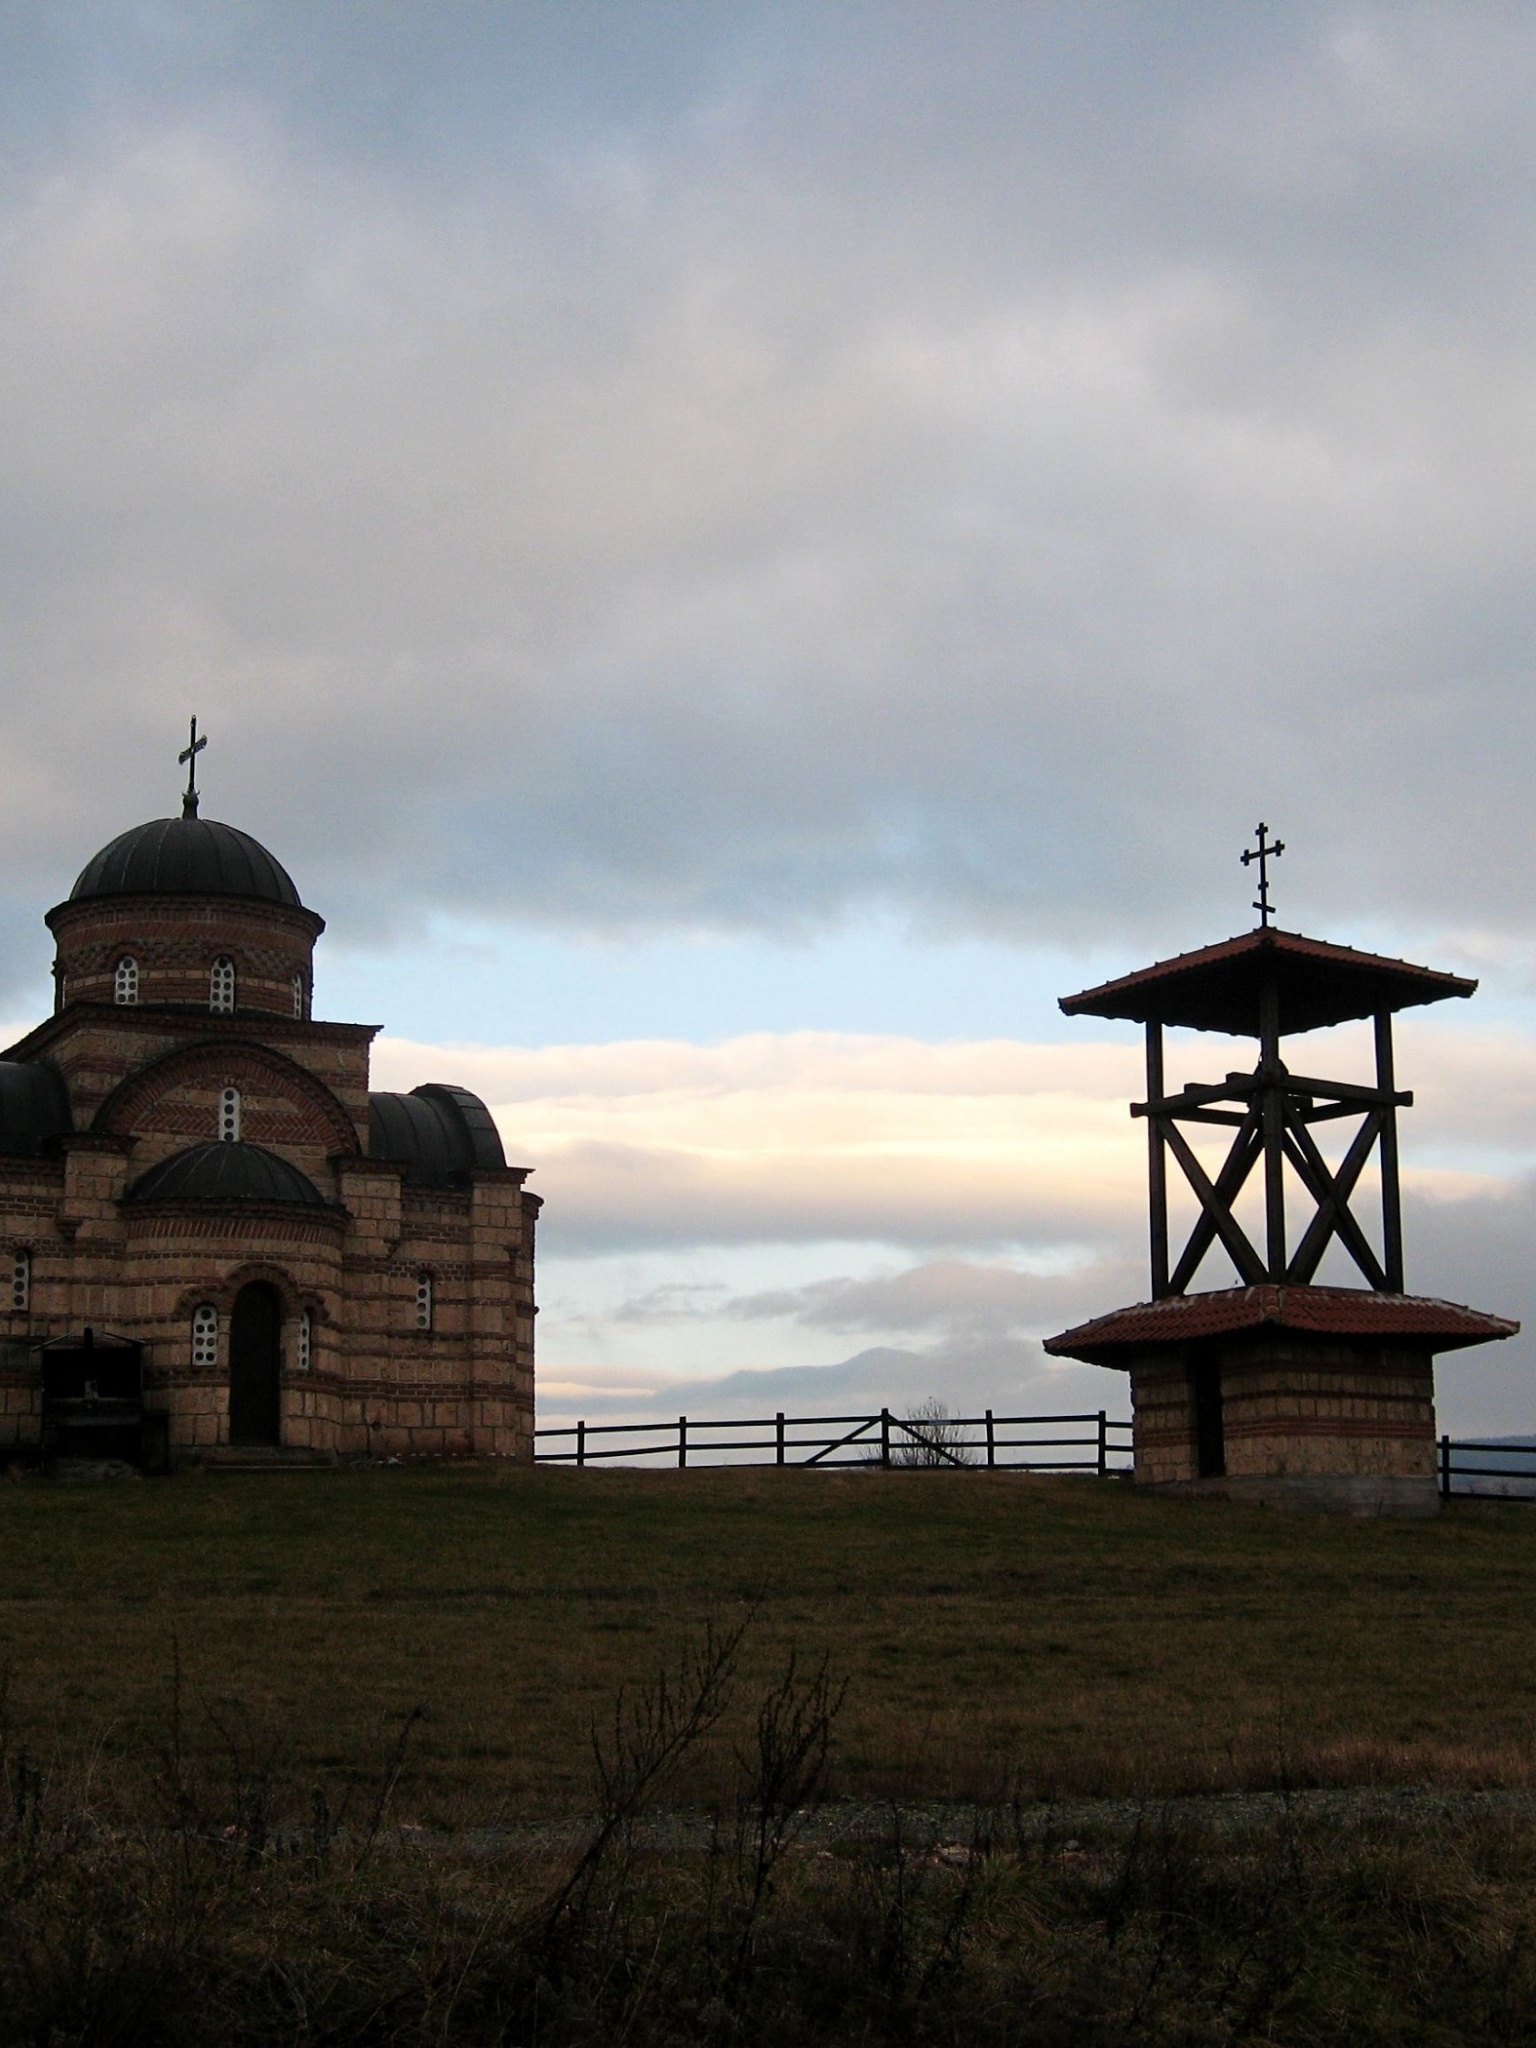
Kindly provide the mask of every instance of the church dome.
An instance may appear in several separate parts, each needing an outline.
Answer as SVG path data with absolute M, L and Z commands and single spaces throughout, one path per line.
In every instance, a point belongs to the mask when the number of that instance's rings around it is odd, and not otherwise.
M 506 1162 L 499 1132 L 484 1103 L 469 1090 L 446 1084 L 425 1084 L 410 1093 L 371 1092 L 369 1098 L 370 1126 L 369 1157 L 405 1163 L 407 1183 L 445 1188 L 466 1186 L 474 1170 L 504 1170 Z
M 207 895 L 267 902 L 302 909 L 298 891 L 284 868 L 258 841 L 235 827 L 193 815 L 150 821 L 121 834 L 93 857 L 82 871 L 69 895 L 72 902 L 121 895 Z
M 214 1141 L 189 1148 L 151 1166 L 127 1191 L 126 1200 L 255 1201 L 324 1207 L 324 1198 L 303 1171 L 263 1148 L 243 1142 Z

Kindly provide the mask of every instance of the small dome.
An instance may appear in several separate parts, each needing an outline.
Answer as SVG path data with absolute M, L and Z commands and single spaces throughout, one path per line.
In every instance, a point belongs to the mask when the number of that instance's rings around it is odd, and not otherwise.
M 120 835 L 95 855 L 78 877 L 70 894 L 71 901 L 130 894 L 215 895 L 302 907 L 296 887 L 283 867 L 251 836 L 229 825 L 194 816 L 149 821 Z
M 406 1181 L 411 1184 L 443 1187 L 464 1186 L 473 1170 L 504 1170 L 506 1161 L 499 1133 L 484 1103 L 468 1090 L 446 1084 L 426 1084 L 409 1093 L 370 1093 L 369 1157 L 407 1163 Z
M 62 1077 L 48 1064 L 0 1061 L 0 1152 L 11 1154 L 39 1154 L 45 1139 L 72 1131 L 73 1125 L 68 1098 Z
M 126 1200 L 256 1201 L 325 1207 L 323 1196 L 303 1171 L 263 1148 L 246 1143 L 214 1141 L 188 1148 L 151 1166 L 127 1191 Z

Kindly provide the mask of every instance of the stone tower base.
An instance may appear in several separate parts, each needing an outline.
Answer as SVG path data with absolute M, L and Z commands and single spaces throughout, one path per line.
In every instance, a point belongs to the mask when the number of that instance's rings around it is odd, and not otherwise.
M 1453 1304 L 1355 1290 L 1256 1286 L 1138 1304 L 1047 1341 L 1047 1351 L 1129 1371 L 1132 1398 L 1135 1478 L 1143 1485 L 1300 1509 L 1364 1515 L 1433 1515 L 1438 1509 L 1433 1359 L 1438 1351 L 1509 1335 L 1515 1325 Z

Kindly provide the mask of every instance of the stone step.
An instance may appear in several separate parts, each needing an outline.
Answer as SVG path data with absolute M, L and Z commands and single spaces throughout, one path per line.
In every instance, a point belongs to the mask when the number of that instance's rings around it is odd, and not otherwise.
M 335 1453 L 306 1447 L 286 1446 L 217 1446 L 199 1450 L 176 1461 L 187 1467 L 213 1472 L 272 1471 L 300 1471 L 333 1467 L 339 1462 Z

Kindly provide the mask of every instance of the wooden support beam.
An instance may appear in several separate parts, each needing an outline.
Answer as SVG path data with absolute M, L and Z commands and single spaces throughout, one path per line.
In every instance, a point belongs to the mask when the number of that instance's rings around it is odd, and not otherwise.
M 1349 1207 L 1347 1199 L 1339 1193 L 1331 1171 L 1306 1130 L 1302 1127 L 1286 1133 L 1287 1152 L 1299 1175 L 1317 1201 L 1320 1214 L 1325 1208 L 1330 1212 L 1331 1227 L 1372 1288 L 1378 1291 L 1385 1289 L 1385 1274 L 1375 1252 Z
M 1257 1113 L 1250 1112 L 1246 1128 L 1234 1142 L 1215 1184 L 1217 1195 L 1230 1207 L 1240 1192 L 1261 1150 Z M 1186 1292 L 1218 1235 L 1211 1216 L 1202 1209 L 1176 1265 L 1170 1283 L 1170 1293 L 1177 1295 Z
M 1390 1012 L 1376 1017 L 1376 1086 L 1337 1082 L 1287 1072 L 1280 1057 L 1278 986 L 1272 982 L 1260 991 L 1260 1059 L 1253 1073 L 1229 1073 L 1221 1083 L 1189 1085 L 1173 1095 L 1165 1093 L 1162 1025 L 1147 1023 L 1147 1101 L 1131 1105 L 1131 1114 L 1148 1119 L 1149 1223 L 1153 1299 L 1184 1293 L 1213 1244 L 1222 1242 L 1244 1282 L 1310 1282 L 1335 1235 L 1374 1289 L 1400 1292 L 1403 1286 L 1402 1228 L 1395 1111 L 1412 1104 L 1413 1096 L 1395 1085 Z M 1166 1155 L 1171 1149 L 1200 1205 L 1200 1215 L 1170 1272 Z M 1348 1206 L 1361 1173 L 1378 1139 L 1381 1145 L 1383 1224 L 1380 1258 Z M 1265 1168 L 1265 1255 L 1262 1259 L 1232 1214 L 1234 1204 L 1260 1156 Z M 1180 1122 L 1233 1130 L 1232 1146 L 1213 1183 L 1177 1126 Z M 1329 1168 L 1307 1127 L 1347 1117 L 1363 1119 L 1337 1174 Z M 1286 1167 L 1290 1166 L 1318 1205 L 1293 1256 L 1287 1256 Z
M 1260 990 L 1260 1073 L 1264 1082 L 1260 1099 L 1264 1150 L 1267 1277 L 1278 1285 L 1286 1276 L 1286 1229 L 1284 1171 L 1285 1101 L 1282 1083 L 1283 1070 L 1279 1049 L 1279 996 L 1277 979 L 1272 971 L 1266 975 Z
M 1390 1103 L 1400 1107 L 1412 1107 L 1414 1099 L 1412 1092 L 1321 1080 L 1313 1077 L 1288 1074 L 1286 1080 L 1287 1090 L 1296 1094 L 1317 1096 L 1333 1102 L 1358 1104 L 1362 1107 L 1375 1107 Z
M 1195 1108 L 1224 1101 L 1247 1102 L 1255 1092 L 1258 1084 L 1254 1075 L 1229 1075 L 1223 1083 L 1190 1084 L 1176 1094 L 1152 1098 L 1145 1102 L 1130 1104 L 1130 1112 L 1133 1117 L 1153 1115 L 1188 1116 Z
M 1155 1117 L 1148 1120 L 1149 1238 L 1151 1295 L 1154 1300 L 1165 1298 L 1169 1292 L 1169 1251 L 1165 1141 L 1162 1121 Z M 1149 1020 L 1146 1025 L 1147 1092 L 1149 1100 L 1158 1100 L 1164 1093 L 1163 1039 L 1161 1021 Z
M 1342 1215 L 1354 1222 L 1347 1205 L 1379 1134 L 1379 1111 L 1367 1115 L 1335 1175 L 1322 1163 L 1323 1187 L 1317 1211 L 1292 1258 L 1286 1277 L 1293 1284 L 1310 1284 Z M 1316 1155 L 1316 1148 L 1303 1126 L 1297 1135 Z M 1373 1264 L 1375 1258 L 1368 1245 L 1364 1247 Z M 1351 1248 L 1357 1264 L 1361 1263 L 1357 1252 Z
M 1228 1201 L 1222 1198 L 1174 1122 L 1166 1120 L 1162 1124 L 1168 1146 L 1173 1152 L 1222 1245 L 1232 1259 L 1244 1284 L 1261 1284 L 1268 1278 L 1265 1265 L 1232 1214 Z M 1234 1145 L 1242 1144 L 1242 1133 Z
M 1260 1073 L 1248 1075 L 1229 1075 L 1224 1083 L 1192 1084 L 1176 1094 L 1130 1104 L 1130 1113 L 1134 1118 L 1152 1115 L 1188 1117 L 1195 1108 L 1227 1101 L 1247 1102 L 1264 1086 Z M 1413 1107 L 1413 1091 L 1392 1091 L 1386 1095 L 1377 1087 L 1326 1081 L 1315 1077 L 1286 1074 L 1283 1087 L 1289 1097 L 1319 1098 L 1329 1104 L 1354 1106 L 1356 1110 L 1379 1106 L 1387 1100 L 1399 1107 Z
M 1382 1010 L 1374 1018 L 1377 1085 L 1388 1101 L 1382 1115 L 1380 1155 L 1385 1283 L 1387 1291 L 1401 1293 L 1405 1286 L 1396 1105 L 1405 1099 L 1396 1094 L 1391 1011 Z
M 1318 1107 L 1297 1107 L 1297 1098 L 1288 1096 L 1289 1113 L 1309 1125 L 1347 1118 L 1359 1118 L 1363 1113 L 1361 1105 L 1354 1103 L 1337 1103 Z

